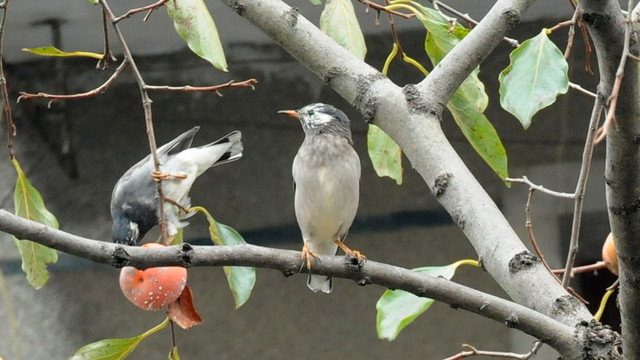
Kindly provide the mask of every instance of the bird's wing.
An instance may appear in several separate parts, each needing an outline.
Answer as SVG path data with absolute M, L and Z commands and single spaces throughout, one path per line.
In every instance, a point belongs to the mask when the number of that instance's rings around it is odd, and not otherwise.
M 198 126 L 197 126 L 180 135 L 168 143 L 157 149 L 157 153 L 161 164 L 166 162 L 168 156 L 178 153 L 190 147 L 194 137 L 199 128 Z M 143 170 L 146 174 L 150 174 L 153 169 L 153 164 L 150 155 L 148 155 L 127 170 L 119 180 L 114 189 L 114 193 L 112 195 L 112 202 L 116 194 L 116 190 L 119 183 L 121 186 L 131 178 L 133 174 Z
M 190 148 L 195 135 L 199 129 L 199 125 L 189 130 L 178 136 L 170 142 L 158 148 L 157 152 L 159 156 L 168 156 L 173 155 Z
M 115 207 L 123 207 L 124 203 L 133 199 L 145 199 L 149 198 L 156 202 L 156 189 L 151 174 L 154 167 L 149 157 L 138 163 L 128 170 L 118 181 L 114 187 L 111 200 L 111 208 L 113 213 Z
M 242 155 L 241 133 L 237 130 L 228 135 L 212 143 L 200 147 L 187 149 L 176 154 L 176 155 L 169 157 L 165 167 L 163 171 L 174 173 L 183 173 L 189 176 L 195 175 L 195 177 L 200 176 L 203 172 L 212 167 L 239 159 Z

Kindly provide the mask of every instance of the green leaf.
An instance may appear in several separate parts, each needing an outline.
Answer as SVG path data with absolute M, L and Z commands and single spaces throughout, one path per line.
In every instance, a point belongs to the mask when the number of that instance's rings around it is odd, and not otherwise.
M 351 0 L 326 0 L 325 5 L 320 18 L 320 29 L 326 33 L 338 43 L 356 55 L 359 59 L 364 60 L 367 50 L 364 38 Z
M 462 40 L 471 31 L 457 24 L 452 28 L 448 21 L 441 16 L 437 11 L 423 6 L 415 2 L 410 3 L 417 8 L 416 17 L 420 20 L 427 31 L 432 36 L 438 51 L 434 53 L 427 49 L 427 53 L 431 59 L 434 65 L 440 62 L 442 58 Z
M 508 160 L 506 151 L 495 129 L 486 116 L 471 105 L 475 101 L 469 99 L 464 92 L 459 89 L 454 94 L 447 105 L 447 107 L 452 114 L 456 123 L 466 138 L 475 150 L 499 177 L 504 180 L 509 177 L 508 170 Z M 506 186 L 510 188 L 510 183 L 506 182 Z
M 314 5 L 321 5 L 322 3 L 322 1 L 320 0 L 308 0 Z
M 76 51 L 72 52 L 65 52 L 60 50 L 55 47 L 47 46 L 48 47 L 28 48 L 23 48 L 22 51 L 29 52 L 37 55 L 46 56 L 69 57 L 87 57 L 96 59 L 100 60 L 103 58 L 103 54 L 96 53 L 92 52 Z
M 478 77 L 479 68 L 475 68 L 456 91 L 448 103 L 447 106 L 460 130 L 475 150 L 481 157 L 502 180 L 508 177 L 508 160 L 506 151 L 494 127 L 483 113 L 488 105 L 488 96 L 485 91 L 485 87 Z M 454 47 L 469 33 L 468 29 L 458 26 L 451 29 L 449 23 L 435 11 L 421 6 L 418 17 L 428 31 L 425 41 L 425 50 L 434 65 L 438 64 L 445 56 Z
M 377 330 L 379 338 L 391 341 L 395 340 L 401 330 L 414 321 L 417 317 L 423 313 L 433 304 L 434 300 L 429 298 L 419 297 L 411 293 L 401 290 L 386 290 L 376 304 L 377 314 Z M 465 264 L 470 265 L 479 266 L 478 262 L 474 260 L 462 260 L 449 265 L 438 267 L 425 267 L 413 269 L 413 271 L 433 277 L 442 277 L 450 280 L 459 266 Z
M 249 298 L 255 284 L 256 276 L 255 268 L 251 267 L 231 266 L 224 266 L 223 268 L 236 303 L 236 309 L 242 306 Z M 224 245 L 231 245 L 246 244 L 246 242 L 236 230 L 226 225 L 216 222 L 218 233 Z
M 165 4 L 169 15 L 172 19 L 177 32 L 184 39 L 188 46 L 194 53 L 208 61 L 216 68 L 223 71 L 227 71 L 227 64 L 225 56 L 215 23 L 203 0 L 181 0 L 179 1 L 169 1 Z
M 539 35 L 524 42 L 510 54 L 510 65 L 499 74 L 500 88 L 500 101 L 503 108 L 515 116 L 526 130 L 530 125 L 532 117 L 540 110 L 554 103 L 558 95 L 566 93 L 569 87 L 568 70 L 568 65 L 562 53 L 548 37 L 544 28 Z
M 140 335 L 132 338 L 124 339 L 104 339 L 84 346 L 77 351 L 70 360 L 119 360 L 124 359 L 132 352 L 133 352 L 141 341 L 150 335 L 162 329 L 168 325 L 170 321 L 168 316 L 162 323 Z
M 30 184 L 15 157 L 12 161 L 16 170 L 18 175 L 14 192 L 14 205 L 16 215 L 31 220 L 56 228 L 59 227 L 56 217 L 46 209 L 44 202 L 39 192 Z M 57 262 L 58 258 L 56 250 L 28 240 L 20 240 L 13 238 L 15 244 L 18 249 L 22 259 L 22 270 L 26 273 L 29 284 L 35 288 L 38 289 L 45 285 L 49 277 L 46 266 Z
M 100 2 L 97 0 L 87 0 L 91 3 L 93 4 L 97 4 Z
M 223 268 L 236 305 L 236 309 L 242 306 L 249 298 L 255 284 L 256 276 L 255 268 L 251 267 L 233 266 L 224 266 Z M 246 242 L 236 230 L 229 226 L 220 223 L 215 220 L 205 208 L 201 207 L 192 207 L 189 211 L 197 211 L 205 214 L 209 223 L 209 231 L 211 239 L 216 245 L 223 246 L 229 246 L 246 244 Z
M 403 180 L 402 155 L 402 151 L 395 141 L 388 136 L 384 131 L 375 125 L 369 124 L 367 136 L 367 144 L 368 152 L 377 175 L 381 177 L 387 176 L 395 180 L 398 185 L 401 185 Z

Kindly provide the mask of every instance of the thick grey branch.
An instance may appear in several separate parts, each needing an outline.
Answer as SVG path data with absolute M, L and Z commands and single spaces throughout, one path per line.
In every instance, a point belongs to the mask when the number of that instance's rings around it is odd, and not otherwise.
M 472 31 L 463 39 L 459 45 L 452 49 L 423 81 L 419 84 L 419 88 L 422 93 L 431 94 L 436 100 L 446 104 L 455 91 L 475 68 L 483 61 L 504 38 L 508 32 L 518 25 L 522 14 L 534 0 L 503 0 L 497 2 Z
M 440 126 L 441 115 L 447 100 L 439 88 L 445 86 L 444 78 L 424 82 L 418 86 L 410 85 L 400 88 L 375 69 L 360 60 L 332 40 L 287 4 L 276 0 L 220 0 L 254 24 L 318 76 L 361 112 L 365 120 L 375 122 L 400 145 L 413 167 L 422 177 L 432 192 L 462 230 L 476 250 L 486 269 L 514 301 L 571 325 L 592 318 L 585 307 L 572 301 L 566 311 L 558 311 L 557 303 L 566 303 L 570 297 L 535 257 L 530 255 L 496 205 L 461 160 L 444 135 Z M 468 60 L 459 50 L 456 58 L 436 73 L 451 71 L 455 74 L 451 90 L 467 76 L 504 36 L 507 30 L 511 28 L 529 1 L 500 0 L 470 36 L 477 31 L 487 31 L 486 38 L 478 39 L 487 43 L 473 45 L 474 52 Z M 461 61 L 458 69 L 454 70 L 456 61 Z
M 614 235 L 619 259 L 620 285 L 619 305 L 622 317 L 623 342 L 625 358 L 632 359 L 640 358 L 640 308 L 637 303 L 640 298 L 640 193 L 640 147 L 640 97 L 638 86 L 638 64 L 628 60 L 622 74 L 617 74 L 618 67 L 624 55 L 626 22 L 621 12 L 618 1 L 584 0 L 579 2 L 582 20 L 587 26 L 595 47 L 598 57 L 599 72 L 601 77 L 598 89 L 601 96 L 608 98 L 613 92 L 616 76 L 623 76 L 617 97 L 617 105 L 615 113 L 615 121 L 607 136 L 607 152 L 605 173 L 607 201 L 611 228 Z M 638 55 L 638 42 L 636 28 L 631 32 L 630 53 Z
M 276 269 L 288 276 L 301 272 L 307 272 L 299 252 L 249 245 L 227 246 L 192 246 L 188 244 L 153 249 L 120 245 L 79 237 L 14 215 L 0 208 L 0 230 L 22 239 L 28 239 L 49 247 L 83 258 L 119 267 L 128 265 L 143 268 L 158 266 L 249 266 Z M 583 345 L 574 340 L 581 332 L 530 309 L 503 299 L 455 283 L 445 279 L 427 276 L 403 268 L 367 260 L 364 264 L 354 263 L 344 257 L 334 257 L 321 257 L 321 261 L 314 263 L 312 270 L 316 273 L 351 279 L 362 285 L 374 284 L 393 289 L 399 289 L 447 303 L 453 307 L 467 310 L 503 323 L 508 326 L 521 330 L 539 339 L 555 348 L 568 358 L 580 358 Z

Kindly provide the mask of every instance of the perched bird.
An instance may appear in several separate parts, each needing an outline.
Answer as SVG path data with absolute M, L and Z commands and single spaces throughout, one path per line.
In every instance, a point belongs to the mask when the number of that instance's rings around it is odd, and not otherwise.
M 194 127 L 156 150 L 160 164 L 160 173 L 155 173 L 153 161 L 150 155 L 131 167 L 118 181 L 113 190 L 110 208 L 113 221 L 112 230 L 112 242 L 134 245 L 153 227 L 159 223 L 159 205 L 156 185 L 156 181 L 163 181 L 163 191 L 166 201 L 163 208 L 166 220 L 168 236 L 174 236 L 179 228 L 185 227 L 189 223 L 181 222 L 180 209 L 172 201 L 185 208 L 190 208 L 190 199 L 188 195 L 195 179 L 211 167 L 237 160 L 242 156 L 241 132 L 235 131 L 212 143 L 199 147 L 191 148 L 192 141 L 199 127 Z
M 359 158 L 353 147 L 349 118 L 341 111 L 330 105 L 315 102 L 298 110 L 284 110 L 279 112 L 299 119 L 305 133 L 305 138 L 295 157 L 292 168 L 295 190 L 295 213 L 304 241 L 302 255 L 306 262 L 307 268 L 311 268 L 311 258 L 320 255 L 335 255 L 339 246 L 349 255 L 365 258 L 359 252 L 350 249 L 343 243 L 356 214 L 359 200 L 359 187 L 361 167 Z M 332 292 L 332 278 L 324 275 L 309 275 L 307 286 L 315 292 L 320 291 L 327 293 Z

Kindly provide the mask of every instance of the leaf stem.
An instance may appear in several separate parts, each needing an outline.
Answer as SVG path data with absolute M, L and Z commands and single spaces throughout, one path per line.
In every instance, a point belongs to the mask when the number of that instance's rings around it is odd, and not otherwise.
M 468 265 L 476 267 L 481 267 L 481 265 L 479 261 L 474 259 L 464 259 L 456 262 L 455 263 L 456 267 L 458 267 L 462 265 Z
M 146 331 L 138 336 L 140 339 L 145 338 L 161 330 L 167 326 L 171 321 L 169 317 L 166 317 L 163 322 L 156 326 Z
M 398 46 L 396 42 L 394 42 L 390 53 L 385 61 L 384 65 L 381 72 L 386 75 L 387 73 L 388 75 L 388 70 L 393 59 L 394 59 L 398 52 Z
M 617 286 L 620 282 L 616 281 L 613 286 L 609 287 L 603 296 L 600 303 L 599 307 L 597 311 L 593 316 L 596 321 L 600 321 L 601 319 L 607 304 L 609 297 L 617 290 Z

